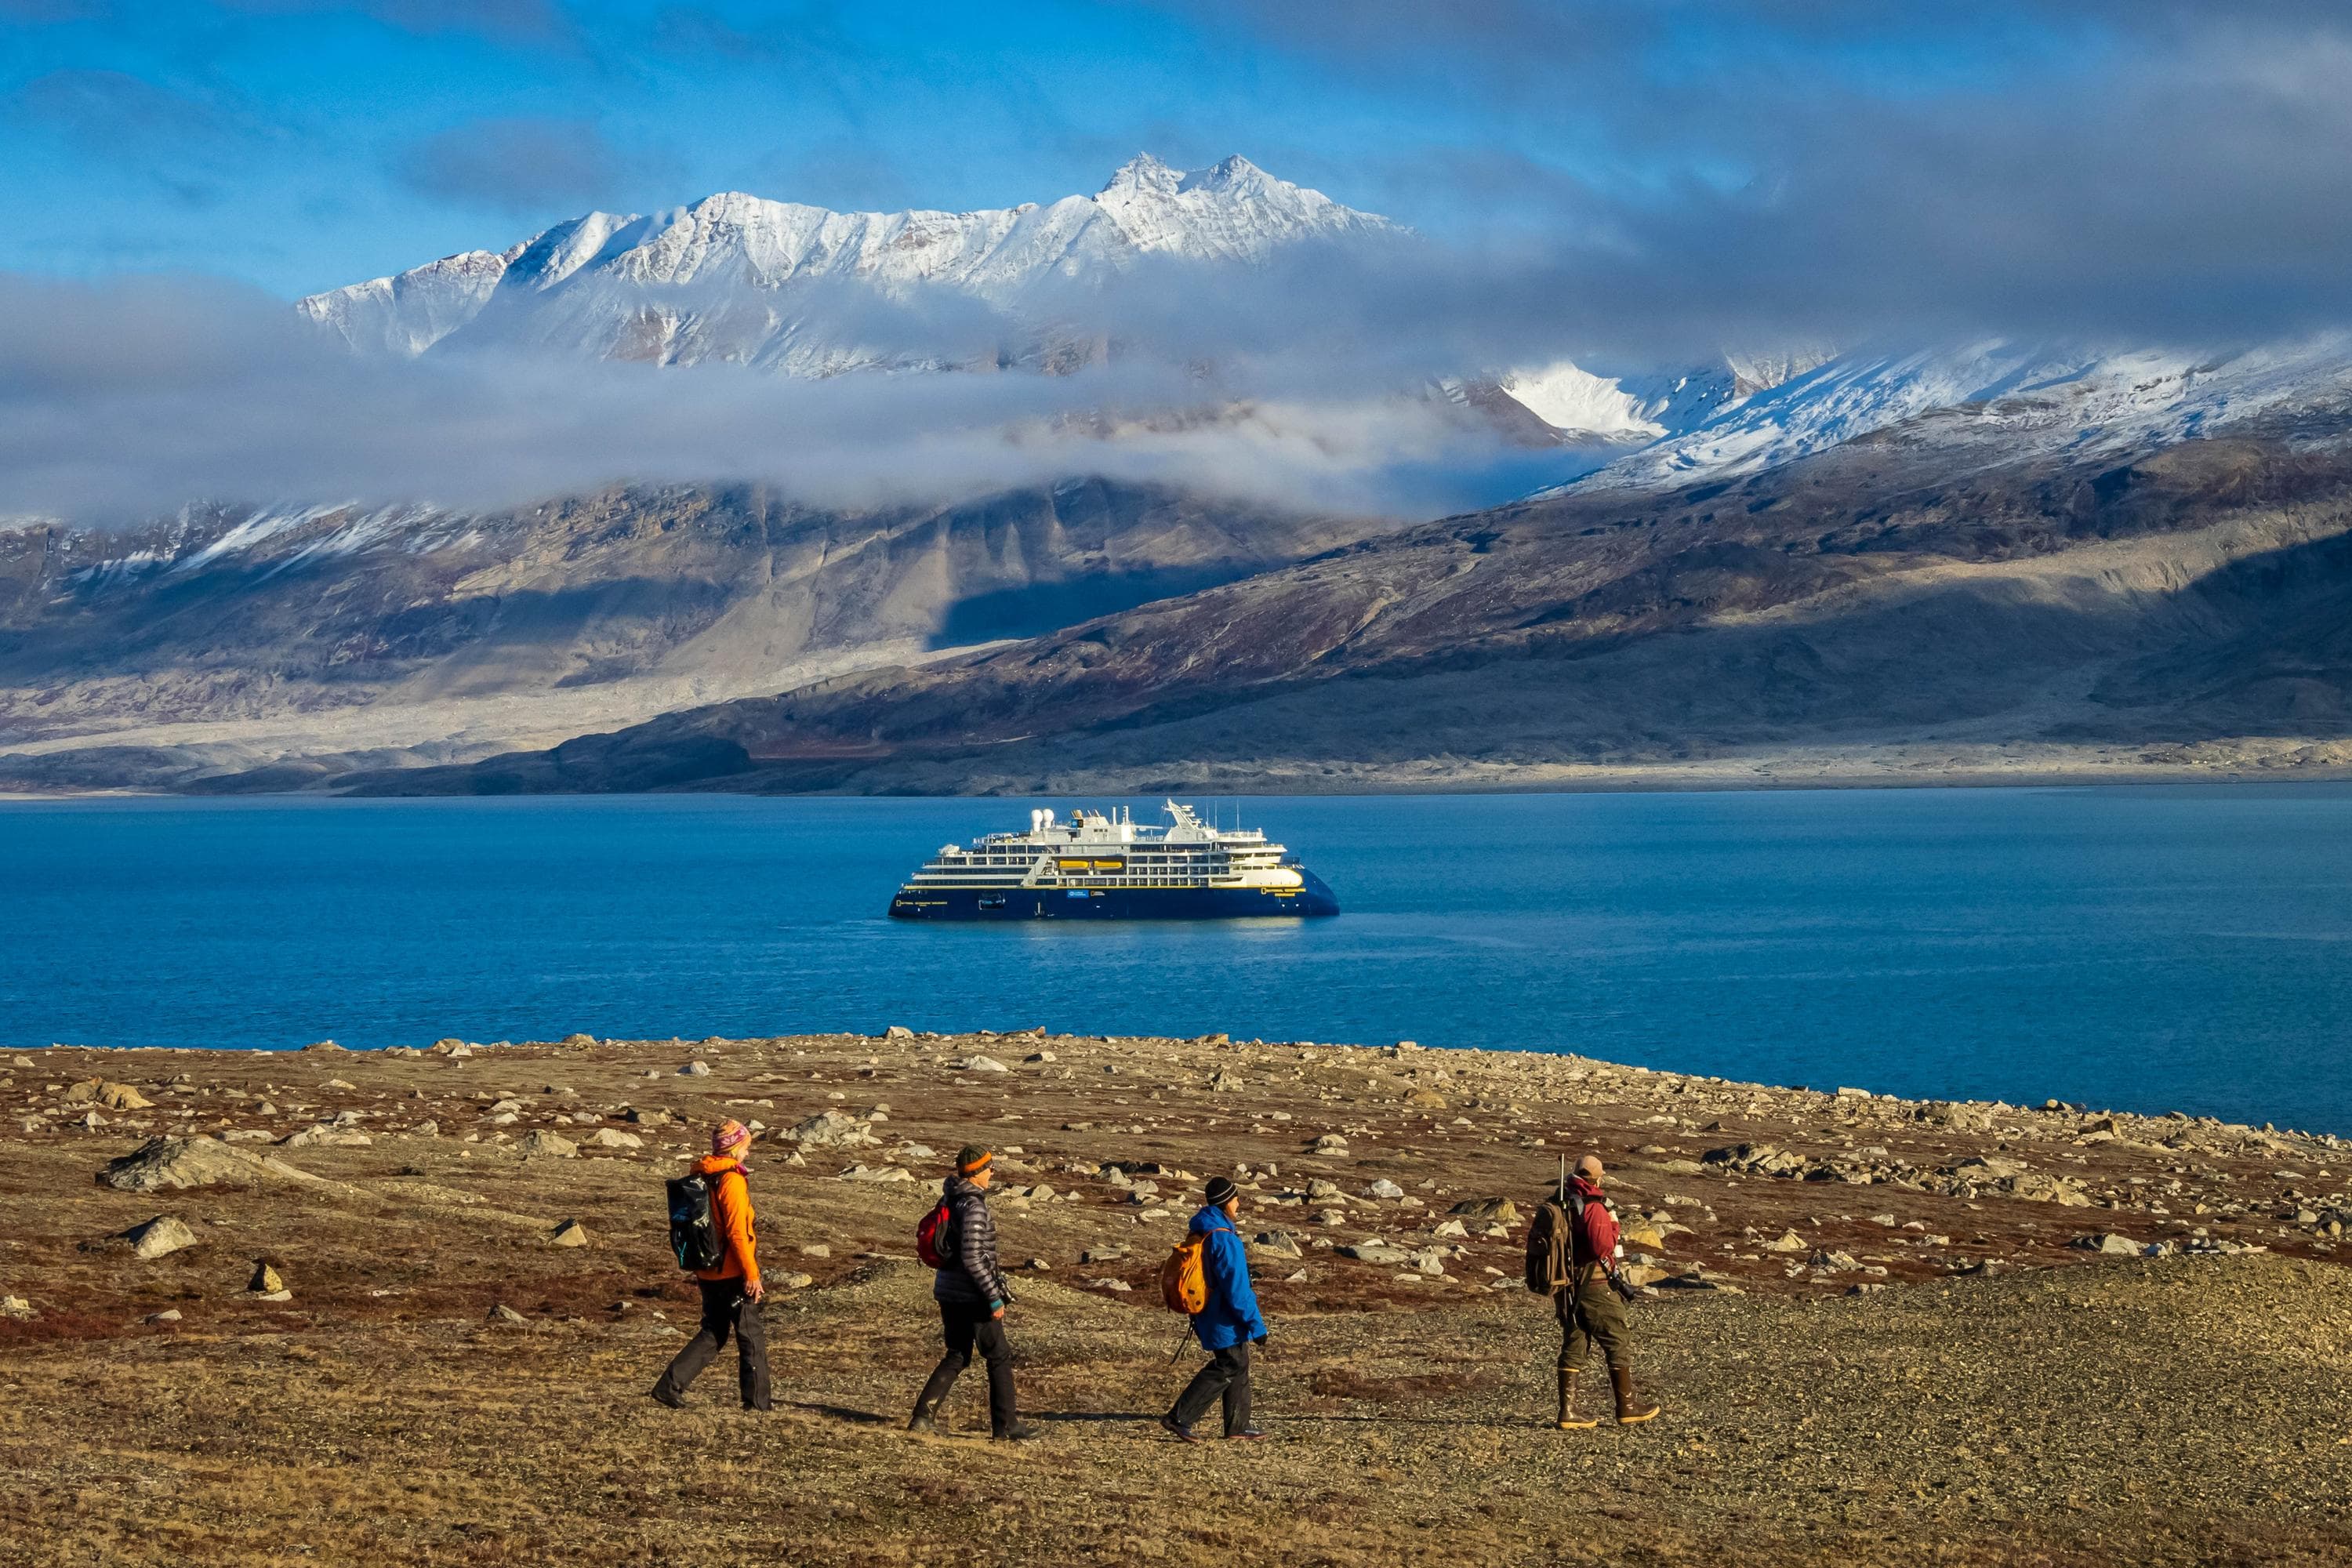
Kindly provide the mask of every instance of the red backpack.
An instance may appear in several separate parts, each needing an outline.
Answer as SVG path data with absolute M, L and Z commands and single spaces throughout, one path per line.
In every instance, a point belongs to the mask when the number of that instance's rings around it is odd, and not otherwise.
M 924 1266 L 937 1269 L 954 1266 L 956 1259 L 951 1256 L 954 1218 L 951 1204 L 943 1195 L 940 1201 L 919 1221 L 916 1237 L 918 1258 Z

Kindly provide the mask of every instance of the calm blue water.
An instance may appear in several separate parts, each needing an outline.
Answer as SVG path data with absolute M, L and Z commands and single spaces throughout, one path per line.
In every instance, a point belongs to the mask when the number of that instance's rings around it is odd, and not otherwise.
M 898 877 L 941 843 L 1024 822 L 1030 801 L 634 798 L 399 802 L 72 802 L 0 805 L 0 1043 L 289 1047 L 327 1035 L 351 1046 L 593 1034 L 630 1037 L 1042 1025 L 1076 1033 L 1160 1033 L 1566 1049 L 1647 1065 L 1779 1082 L 2199 1112 L 2352 1133 L 2352 786 L 2186 787 L 1251 800 L 1244 817 L 1303 853 L 1348 910 L 1333 921 L 1109 926 L 907 927 L 880 917 Z

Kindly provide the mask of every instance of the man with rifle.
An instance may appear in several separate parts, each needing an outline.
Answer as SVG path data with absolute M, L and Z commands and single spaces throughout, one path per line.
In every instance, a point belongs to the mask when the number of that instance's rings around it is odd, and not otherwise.
M 1647 1422 L 1660 1414 L 1660 1406 L 1637 1405 L 1633 1387 L 1625 1302 L 1633 1293 L 1618 1270 L 1619 1226 L 1602 1193 L 1603 1166 L 1597 1156 L 1588 1154 L 1579 1162 L 1573 1177 L 1562 1181 L 1556 1195 L 1540 1205 L 1528 1235 L 1527 1280 L 1530 1289 L 1552 1298 L 1563 1332 L 1558 1362 L 1558 1430 L 1595 1428 L 1598 1420 L 1575 1417 L 1575 1390 L 1580 1370 L 1597 1345 L 1606 1358 L 1615 1397 L 1615 1417 L 1620 1426 Z

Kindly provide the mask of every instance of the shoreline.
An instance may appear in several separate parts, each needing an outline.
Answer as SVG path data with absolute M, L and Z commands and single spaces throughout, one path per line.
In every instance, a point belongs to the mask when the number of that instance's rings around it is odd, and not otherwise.
M 2143 1110 L 2045 1099 L 2040 1103 L 1955 1096 L 1905 1095 L 1856 1084 L 1821 1089 L 1810 1084 L 1770 1083 L 1689 1069 L 1652 1067 L 1536 1047 L 1460 1046 L 1401 1042 L 1413 1051 L 1449 1055 L 1570 1061 L 1613 1073 L 1692 1080 L 1763 1094 L 1820 1097 L 1827 1100 L 1864 1100 L 1907 1109 L 1949 1105 L 1996 1112 L 2120 1117 L 2151 1124 L 2182 1122 L 2252 1137 L 2291 1138 L 2330 1149 L 2341 1145 L 2347 1164 L 2352 1164 L 2352 1131 L 2279 1126 L 2274 1117 L 2259 1125 L 2171 1106 Z M 43 1044 L 0 1047 L 0 1057 L 22 1054 L 39 1061 L 47 1053 L 80 1053 L 95 1056 L 183 1055 L 200 1058 L 287 1057 L 327 1048 L 353 1058 L 408 1059 L 413 1053 L 432 1048 L 409 1043 L 349 1046 L 331 1041 L 278 1046 L 100 1045 L 53 1040 Z M 595 1049 L 650 1053 L 693 1048 L 684 1036 L 636 1038 L 574 1035 Z M 473 1053 L 582 1049 L 558 1039 L 466 1041 Z M 917 1031 L 913 1037 L 921 1041 L 1022 1039 L 1028 1034 L 979 1029 L 957 1032 Z M 1062 1037 L 1160 1048 L 1169 1042 L 1192 1043 L 1179 1037 L 1086 1036 Z M 1349 1042 L 1297 1042 L 1307 1048 L 1395 1055 L 1397 1048 Z M 835 1033 L 745 1038 L 824 1039 L 861 1037 Z M 1286 1043 L 1253 1041 L 1249 1045 L 1273 1050 Z
M 2352 742 L 2330 738 L 2291 737 L 2084 747 L 2034 742 L 2006 744 L 1903 742 L 1882 746 L 1758 749 L 1690 760 L 1620 763 L 1300 763 L 1273 767 L 1215 763 L 1093 767 L 1050 778 L 993 779 L 975 765 L 968 787 L 929 787 L 943 765 L 911 757 L 859 787 L 772 788 L 797 768 L 786 762 L 656 790 L 553 790 L 478 795 L 444 788 L 403 794 L 392 787 L 398 772 L 374 773 L 368 794 L 345 795 L 330 787 L 221 794 L 136 786 L 0 790 L 0 803 L 112 798 L 209 800 L 674 797 L 697 795 L 858 798 L 996 799 L 1028 795 L 1208 794 L 1260 797 L 1315 795 L 1378 797 L 1455 795 L 1748 793 L 1797 791 L 2107 787 L 2352 782 Z

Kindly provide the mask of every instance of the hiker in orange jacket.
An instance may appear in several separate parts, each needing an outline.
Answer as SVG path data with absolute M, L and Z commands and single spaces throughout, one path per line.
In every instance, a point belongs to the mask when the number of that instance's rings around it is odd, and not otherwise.
M 711 1180 L 713 1222 L 723 1238 L 724 1255 L 718 1267 L 695 1271 L 702 1306 L 699 1330 L 671 1362 L 652 1391 L 652 1398 L 674 1408 L 681 1405 L 685 1391 L 732 1336 L 739 1346 L 739 1388 L 744 1408 L 765 1411 L 772 1407 L 771 1376 L 764 1327 L 759 1309 L 765 1294 L 757 1261 L 754 1216 L 742 1158 L 753 1136 L 739 1122 L 729 1119 L 713 1132 L 711 1154 L 697 1162 L 697 1172 Z

